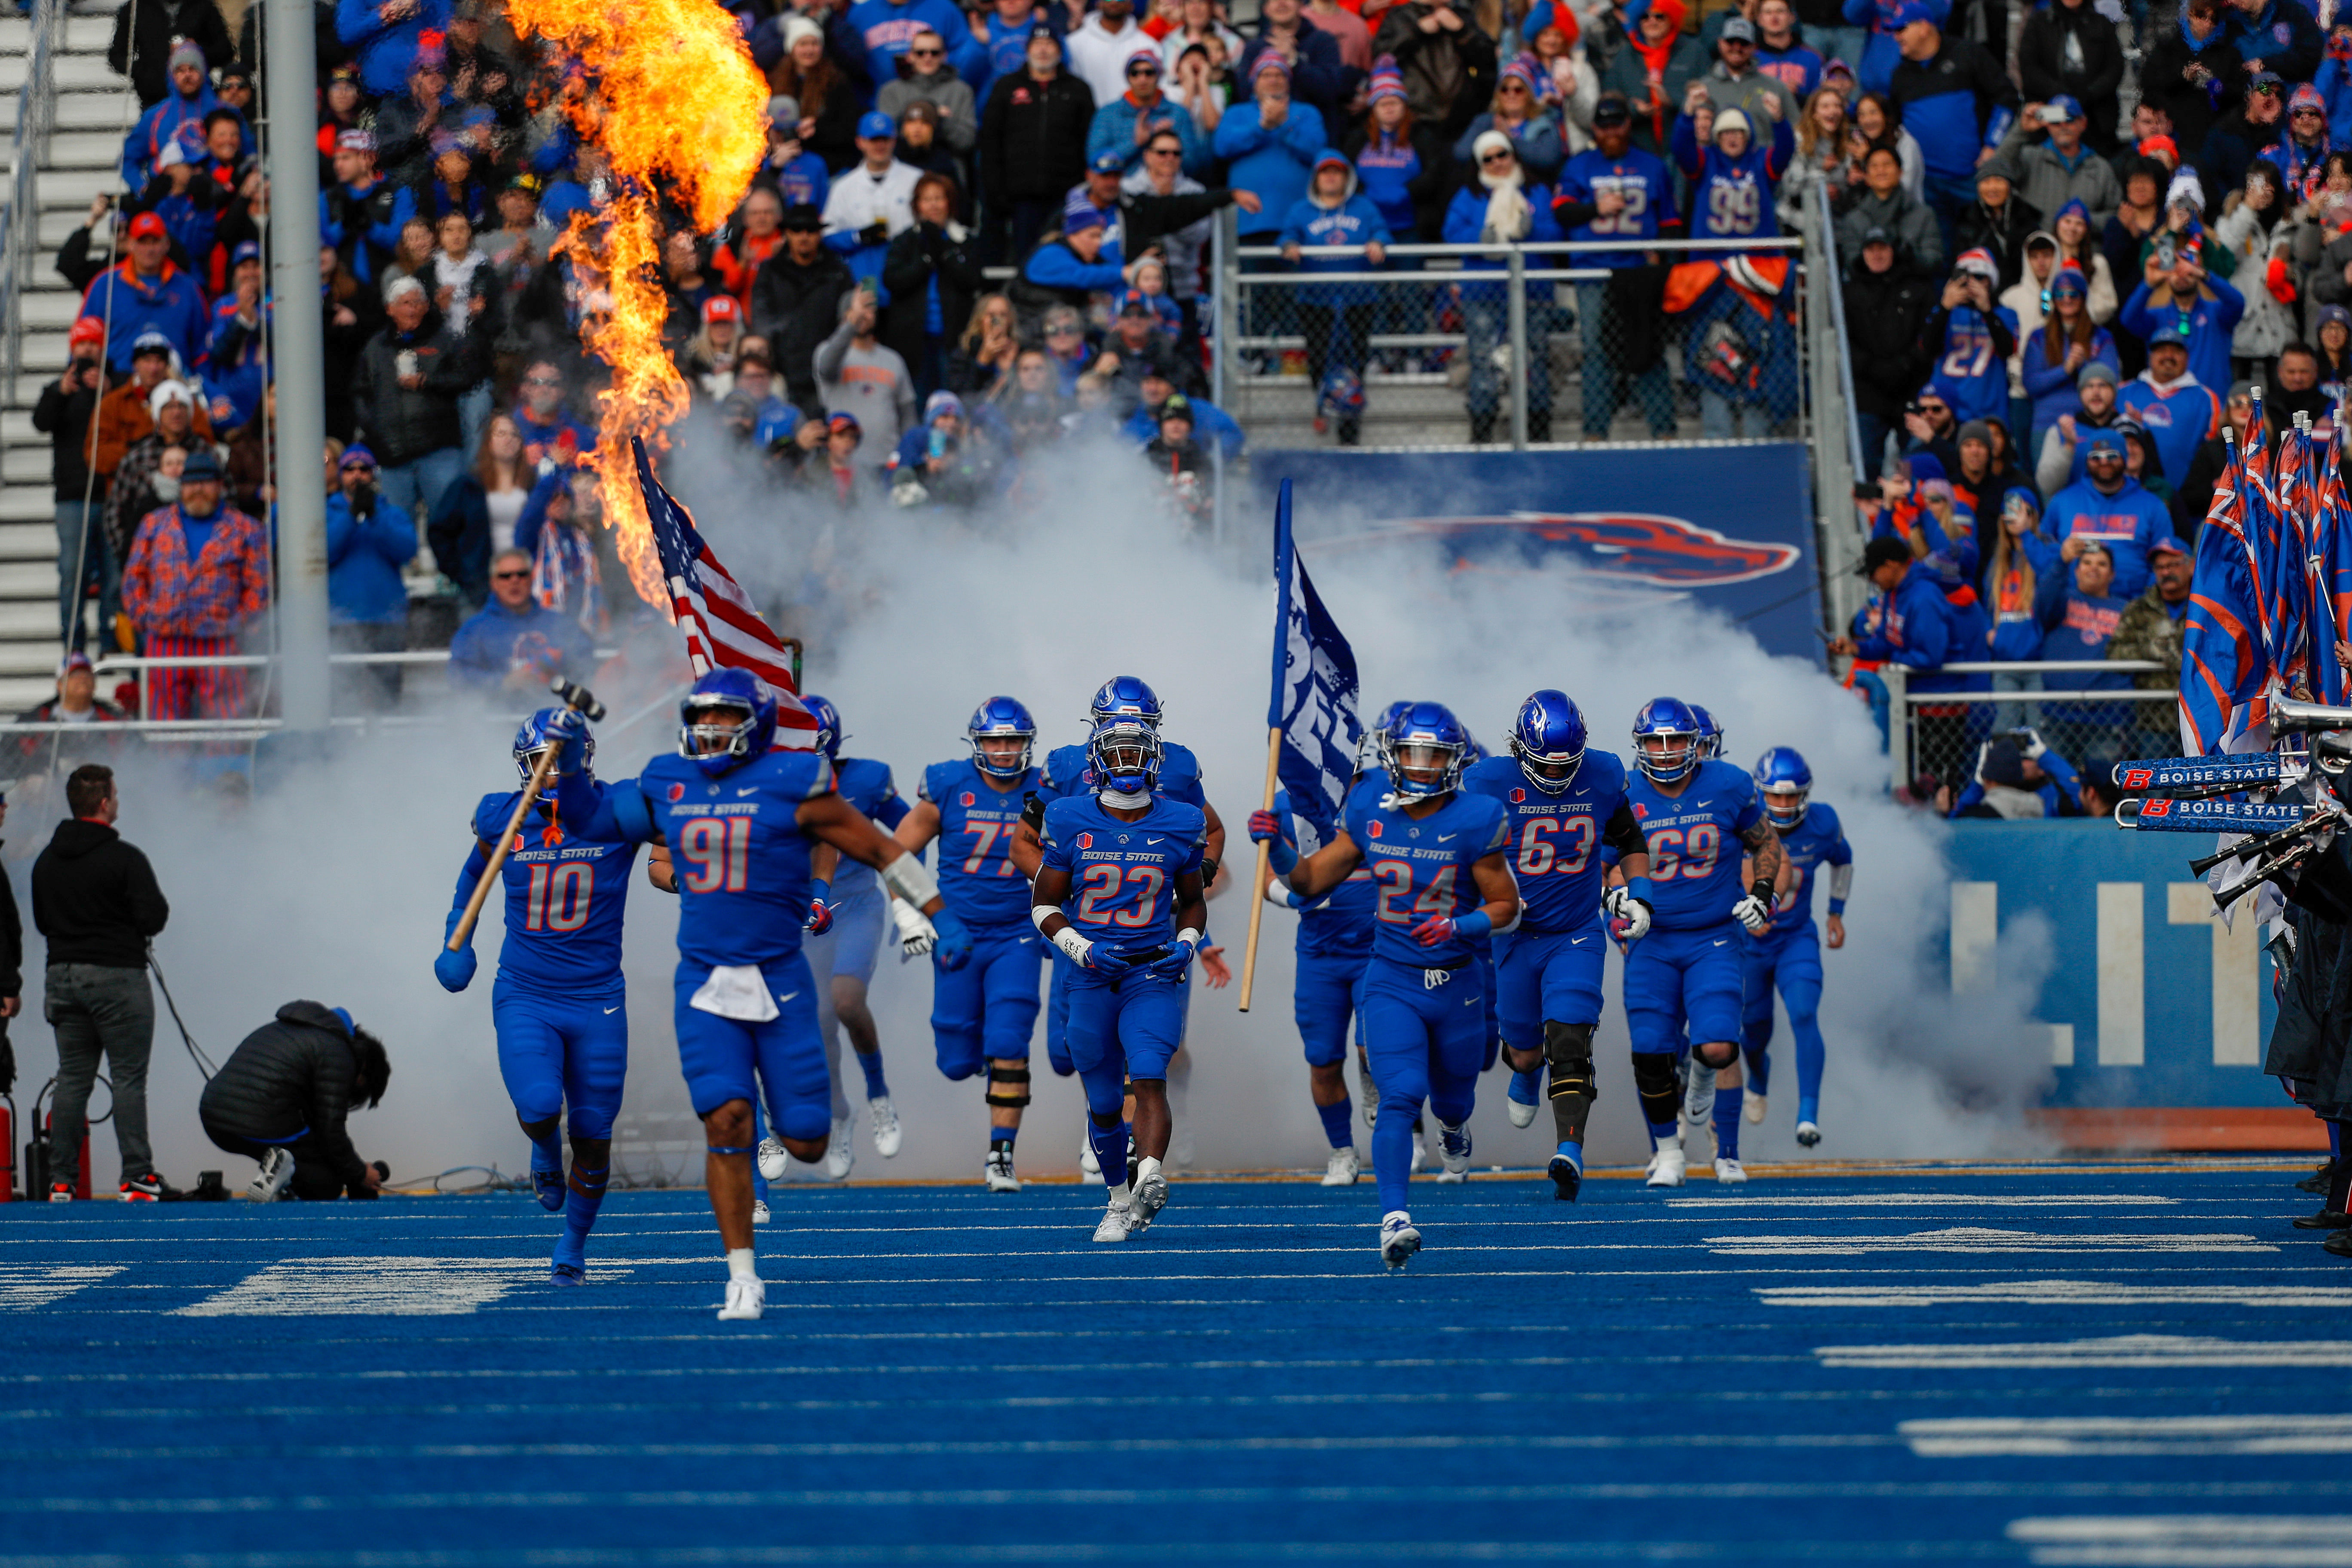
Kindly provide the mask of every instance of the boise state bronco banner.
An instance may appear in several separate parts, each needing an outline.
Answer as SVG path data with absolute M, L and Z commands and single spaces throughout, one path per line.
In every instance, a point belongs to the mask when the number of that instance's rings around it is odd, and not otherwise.
M 1296 532 L 1322 563 L 1340 563 L 1353 552 L 1422 537 L 1451 554 L 1456 573 L 1543 571 L 1563 561 L 1576 567 L 1575 595 L 1594 613 L 1669 607 L 1679 602 L 1714 611 L 1752 633 L 1768 652 L 1818 659 L 1822 647 L 1807 453 L 1801 443 L 1532 452 L 1270 450 L 1253 454 L 1253 472 L 1265 507 L 1285 479 L 1297 481 Z

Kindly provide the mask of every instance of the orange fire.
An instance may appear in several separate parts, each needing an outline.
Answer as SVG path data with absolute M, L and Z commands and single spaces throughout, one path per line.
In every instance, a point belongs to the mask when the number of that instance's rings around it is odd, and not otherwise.
M 511 0 L 508 15 L 520 34 L 549 37 L 583 66 L 588 88 L 568 109 L 582 142 L 598 149 L 610 165 L 612 195 L 593 216 L 578 215 L 558 247 L 569 251 L 583 284 L 602 283 L 599 308 L 583 312 L 583 344 L 612 367 L 612 384 L 598 395 L 599 443 L 591 461 L 601 478 L 604 517 L 618 532 L 618 552 L 641 598 L 661 606 L 668 602 L 629 452 L 632 435 L 666 447 L 665 427 L 688 413 L 689 390 L 660 342 L 668 307 L 662 281 L 663 222 L 648 191 L 658 187 L 690 212 L 698 232 L 714 230 L 740 202 L 764 153 L 769 89 L 750 58 L 733 16 L 708 0 Z

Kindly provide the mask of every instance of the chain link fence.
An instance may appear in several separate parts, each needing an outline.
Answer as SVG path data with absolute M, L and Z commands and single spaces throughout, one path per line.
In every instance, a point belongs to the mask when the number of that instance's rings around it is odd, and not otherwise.
M 1804 438 L 1806 338 L 1799 329 L 1801 239 L 1389 247 L 1377 265 L 1359 247 L 1223 247 L 1216 401 L 1265 448 L 1334 444 L 1391 447 Z
M 1976 778 L 1987 743 L 2011 736 L 2030 750 L 2036 741 L 2064 758 L 2084 779 L 2105 783 L 2115 762 L 2180 755 L 2177 695 L 2170 684 L 2142 690 L 2135 680 L 2163 678 L 2162 667 L 2146 661 L 2116 660 L 2093 663 L 1979 663 L 1946 666 L 1939 675 L 1965 675 L 1991 689 L 1957 692 L 1911 690 L 1909 679 L 1924 673 L 1893 666 L 1856 673 L 1855 683 L 1888 723 L 1889 777 L 1895 786 L 1932 792 L 1928 779 L 1958 792 Z

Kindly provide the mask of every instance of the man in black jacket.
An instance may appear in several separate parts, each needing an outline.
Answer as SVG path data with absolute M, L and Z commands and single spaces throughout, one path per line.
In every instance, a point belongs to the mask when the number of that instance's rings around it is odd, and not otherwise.
M 982 112 L 977 163 L 983 201 L 982 256 L 984 264 L 1024 258 L 1053 217 L 1061 212 L 1067 192 L 1085 176 L 1087 141 L 1097 105 L 1087 84 L 1062 69 L 1062 46 L 1042 21 L 1032 30 L 1024 70 L 998 79 Z
M 752 333 L 768 339 L 776 366 L 786 384 L 785 396 L 813 420 L 825 416 L 814 367 L 814 352 L 829 337 L 841 319 L 841 301 L 857 281 L 838 253 L 822 245 L 822 217 L 814 205 L 801 203 L 787 209 L 781 219 L 785 247 L 761 264 L 752 286 L 751 310 Z
M 55 1032 L 58 1060 L 50 1142 L 51 1202 L 71 1201 L 88 1101 L 102 1053 L 108 1065 L 121 1168 L 120 1190 L 125 1201 L 157 1201 L 173 1190 L 155 1173 L 149 1140 L 145 1086 L 154 1027 L 153 998 L 145 973 L 148 941 L 163 930 L 170 912 L 147 858 L 116 832 L 119 799 L 110 768 L 87 763 L 69 774 L 65 791 L 70 813 L 34 863 L 31 887 L 35 924 L 47 942 L 44 1015 Z
M 471 348 L 475 334 L 457 337 L 444 325 L 415 278 L 400 278 L 385 289 L 388 325 L 362 349 L 352 392 L 360 433 L 379 461 L 379 489 L 385 500 L 414 517 L 429 516 L 466 468 L 457 399 L 481 377 Z
M 68 336 L 69 363 L 60 378 L 43 388 L 34 414 L 35 429 L 51 437 L 53 485 L 58 531 L 61 631 L 68 652 L 81 649 L 88 637 L 82 610 L 89 585 L 101 588 L 101 621 L 120 599 L 120 571 L 97 524 L 103 510 L 105 486 L 92 483 L 90 472 L 90 423 L 108 384 L 103 364 L 105 326 L 92 317 L 76 321 Z
M 389 1060 L 381 1041 L 353 1023 L 348 1011 L 300 999 L 279 1007 L 273 1020 L 243 1040 L 206 1086 L 200 1101 L 200 1118 L 207 1136 L 222 1150 L 257 1159 L 263 1167 L 247 1190 L 256 1201 L 272 1201 L 287 1189 L 302 1199 L 373 1199 L 379 1195 L 380 1175 L 356 1153 L 344 1124 L 353 1108 L 379 1104 L 388 1084 Z
M 1866 480 L 1877 477 L 1886 435 L 1901 427 L 1905 406 L 1924 378 L 1927 367 L 1916 343 L 1938 285 L 1899 264 L 1895 239 L 1882 226 L 1865 231 L 1857 261 L 1845 285 L 1843 303 L 1864 462 L 1867 471 L 1855 477 Z

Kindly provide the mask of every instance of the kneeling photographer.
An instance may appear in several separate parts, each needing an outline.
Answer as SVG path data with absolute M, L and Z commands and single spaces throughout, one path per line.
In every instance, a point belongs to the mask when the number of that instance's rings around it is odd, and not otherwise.
M 379 1104 L 388 1084 L 390 1064 L 383 1043 L 353 1023 L 348 1011 L 299 999 L 279 1008 L 274 1020 L 247 1037 L 207 1085 L 199 1105 L 205 1132 L 219 1149 L 257 1159 L 263 1168 L 247 1191 L 256 1201 L 272 1201 L 285 1191 L 303 1199 L 373 1199 L 379 1195 L 381 1173 L 358 1156 L 344 1124 L 353 1108 Z

